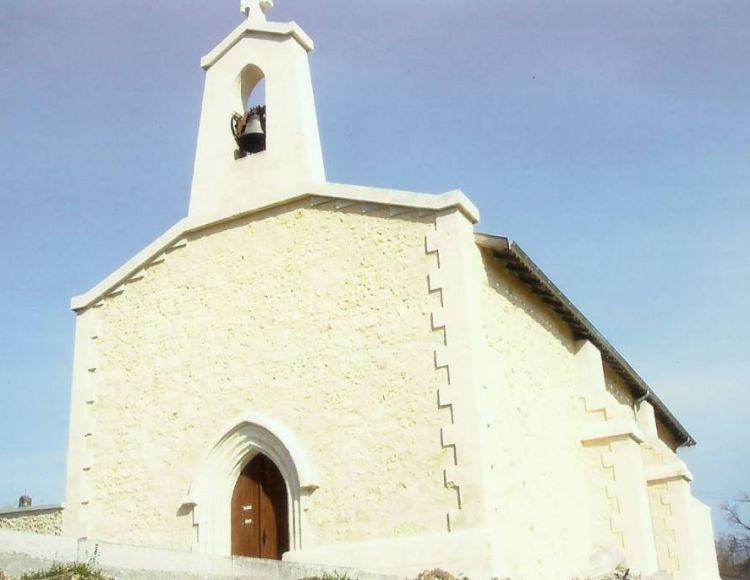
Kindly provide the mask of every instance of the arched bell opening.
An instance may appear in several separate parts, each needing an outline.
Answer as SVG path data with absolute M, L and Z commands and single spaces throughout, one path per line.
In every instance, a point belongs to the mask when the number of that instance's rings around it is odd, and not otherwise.
M 239 81 L 243 113 L 236 112 L 232 115 L 231 124 L 231 130 L 237 144 L 237 150 L 235 150 L 235 159 L 262 152 L 266 150 L 266 127 L 265 76 L 262 70 L 254 64 L 246 66 L 239 75 Z
M 261 107 L 265 107 L 266 101 L 266 92 L 265 90 L 266 86 L 265 77 L 261 77 L 257 82 L 254 88 L 245 99 L 245 111 L 249 111 L 254 108 Z
M 284 552 L 289 551 L 289 497 L 287 485 L 281 473 L 272 460 L 262 453 L 257 453 L 243 468 L 234 487 L 231 505 L 231 527 L 232 555 L 250 557 L 280 560 Z

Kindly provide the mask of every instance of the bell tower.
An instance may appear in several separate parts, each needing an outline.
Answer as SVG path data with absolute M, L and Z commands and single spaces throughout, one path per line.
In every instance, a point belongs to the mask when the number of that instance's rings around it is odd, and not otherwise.
M 273 6 L 273 0 L 242 0 L 241 7 L 247 19 L 200 61 L 206 75 L 188 216 L 211 219 L 226 217 L 265 200 L 272 202 L 297 193 L 306 186 L 326 183 L 308 57 L 313 48 L 313 42 L 296 23 L 267 22 L 264 11 Z M 252 107 L 248 105 L 261 81 L 265 83 L 265 102 Z

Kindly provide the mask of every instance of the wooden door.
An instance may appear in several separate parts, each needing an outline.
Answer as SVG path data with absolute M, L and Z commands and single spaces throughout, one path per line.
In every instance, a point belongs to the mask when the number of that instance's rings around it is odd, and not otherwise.
M 232 555 L 274 559 L 281 559 L 282 554 L 289 550 L 288 528 L 287 490 L 282 476 L 272 461 L 260 453 L 246 465 L 236 483 L 232 499 Z

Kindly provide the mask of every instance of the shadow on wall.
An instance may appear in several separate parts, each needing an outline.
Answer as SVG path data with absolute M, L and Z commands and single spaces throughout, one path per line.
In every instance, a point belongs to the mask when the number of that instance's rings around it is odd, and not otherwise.
M 526 316 L 558 340 L 561 345 L 572 354 L 576 353 L 575 341 L 569 328 L 554 312 L 551 307 L 547 305 L 538 297 L 533 295 L 520 280 L 515 277 L 503 266 L 501 261 L 495 260 L 489 250 L 482 249 L 481 253 L 487 279 L 487 285 L 492 291 L 502 296 L 511 304 L 524 312 Z

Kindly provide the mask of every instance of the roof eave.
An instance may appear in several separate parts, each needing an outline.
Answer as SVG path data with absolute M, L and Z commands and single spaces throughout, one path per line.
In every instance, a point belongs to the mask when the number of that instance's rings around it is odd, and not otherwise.
M 670 430 L 677 439 L 679 446 L 695 446 L 695 440 L 655 393 L 651 387 L 643 380 L 624 358 L 515 242 L 504 237 L 478 233 L 475 237 L 477 244 L 492 251 L 494 256 L 507 261 L 506 268 L 514 273 L 519 280 L 528 286 L 544 300 L 568 325 L 576 338 L 589 340 L 601 350 L 603 360 L 611 366 L 625 381 L 637 397 L 644 397 L 654 408 L 655 414 Z

